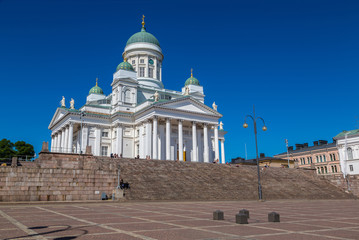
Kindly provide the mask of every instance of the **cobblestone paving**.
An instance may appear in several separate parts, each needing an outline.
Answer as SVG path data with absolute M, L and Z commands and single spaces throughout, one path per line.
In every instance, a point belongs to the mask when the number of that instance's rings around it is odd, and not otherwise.
M 208 240 L 223 239 L 272 240 L 287 240 L 306 239 L 310 240 L 347 239 L 359 239 L 359 200 L 291 200 L 289 201 L 278 201 L 258 202 L 254 201 L 192 202 L 152 202 L 118 203 L 111 202 L 91 203 L 22 204 L 0 205 L 0 239 L 53 239 L 60 240 L 79 239 L 114 239 L 125 240 L 144 239 L 148 240 L 157 239 L 161 240 L 170 239 L 204 239 Z M 248 225 L 235 224 L 235 215 L 242 208 L 250 210 L 250 217 Z M 267 223 L 267 213 L 275 211 L 280 214 L 280 223 Z M 218 209 L 224 211 L 225 221 L 212 221 L 212 212 Z

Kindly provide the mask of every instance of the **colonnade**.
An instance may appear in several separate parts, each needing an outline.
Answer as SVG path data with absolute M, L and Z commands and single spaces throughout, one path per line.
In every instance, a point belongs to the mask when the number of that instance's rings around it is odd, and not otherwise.
M 73 124 L 71 121 L 70 123 L 66 125 L 61 129 L 54 134 L 52 135 L 51 144 L 51 151 L 54 152 L 60 152 L 71 153 L 73 152 L 72 148 L 73 144 Z
M 138 155 L 144 158 L 173 160 L 175 159 L 171 159 L 171 118 L 166 118 L 162 125 L 159 122 L 159 117 L 154 117 L 148 120 L 139 126 L 139 148 L 145 150 Z M 197 162 L 201 160 L 199 150 L 203 148 L 203 162 L 211 162 L 220 159 L 219 154 L 219 145 L 218 124 L 214 124 L 210 125 L 206 123 L 199 123 L 191 120 L 192 152 L 191 162 Z M 178 145 L 178 161 L 184 161 L 183 155 L 184 149 L 184 134 L 183 126 L 184 120 L 177 119 L 178 129 L 177 141 Z M 215 154 L 214 159 L 210 160 L 209 147 L 210 135 L 209 137 L 208 128 L 213 126 L 214 132 L 214 150 Z M 221 143 L 221 163 L 225 163 L 224 139 L 220 139 Z M 159 149 L 162 149 L 162 147 L 159 148 L 159 141 L 165 148 L 163 156 L 160 157 Z M 202 133 L 203 130 L 203 142 L 200 136 Z M 165 132 L 164 134 L 161 130 L 163 126 Z M 143 141 L 142 137 L 145 132 L 145 138 Z M 144 125 L 146 129 L 144 133 Z

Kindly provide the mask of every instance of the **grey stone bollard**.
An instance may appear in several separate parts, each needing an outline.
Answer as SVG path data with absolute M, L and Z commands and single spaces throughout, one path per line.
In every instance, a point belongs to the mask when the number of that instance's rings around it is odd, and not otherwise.
M 236 223 L 239 224 L 248 224 L 248 220 L 247 215 L 243 214 L 236 214 Z
M 248 220 L 250 218 L 249 215 L 249 211 L 245 209 L 243 209 L 239 211 L 239 214 L 243 214 L 247 216 Z
M 280 222 L 280 216 L 279 214 L 275 212 L 272 212 L 268 214 L 268 222 Z
M 217 210 L 213 212 L 213 220 L 224 220 L 224 212 L 219 210 Z

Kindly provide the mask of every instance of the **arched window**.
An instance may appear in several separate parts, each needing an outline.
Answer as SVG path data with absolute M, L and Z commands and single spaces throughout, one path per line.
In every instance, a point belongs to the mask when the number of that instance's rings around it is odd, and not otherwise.
M 317 170 L 318 168 L 318 174 L 320 174 L 320 168 L 318 166 Z
M 131 91 L 130 90 L 126 90 L 125 95 L 125 102 L 131 102 Z
M 324 161 L 322 159 L 322 155 L 320 155 L 320 162 Z
M 352 160 L 353 158 L 353 153 L 351 148 L 349 146 L 347 149 L 348 160 Z
M 324 168 L 322 166 L 321 168 L 321 172 L 323 175 L 324 171 Z
M 316 157 L 316 161 L 318 164 L 319 160 L 319 157 L 317 155 Z
M 331 168 L 333 174 L 334 172 L 334 166 L 332 164 Z
M 325 166 L 325 172 L 327 175 L 328 171 L 327 166 Z
M 324 162 L 326 162 L 326 157 L 327 156 L 323 155 Z
M 337 166 L 335 164 L 334 169 L 336 173 L 337 171 Z
M 303 159 L 303 164 L 305 165 L 306 164 L 305 159 L 304 157 Z
M 336 159 L 336 155 L 334 153 L 333 155 L 333 161 L 337 160 Z

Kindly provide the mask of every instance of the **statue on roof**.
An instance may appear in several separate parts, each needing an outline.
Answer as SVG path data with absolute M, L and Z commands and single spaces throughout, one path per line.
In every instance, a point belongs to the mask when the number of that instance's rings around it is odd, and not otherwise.
M 76 109 L 74 107 L 74 103 L 75 103 L 73 98 L 71 98 L 70 105 L 70 109 Z
M 66 107 L 65 102 L 65 98 L 66 97 L 62 96 L 62 100 L 60 102 L 61 107 Z
M 154 95 L 154 99 L 156 103 L 157 102 L 159 101 L 159 93 L 156 91 Z
M 220 130 L 223 130 L 223 125 L 224 125 L 222 121 L 221 120 L 219 126 L 220 124 Z
M 187 85 L 185 88 L 185 91 L 184 95 L 189 95 L 189 87 Z
M 219 106 L 214 103 L 216 102 L 213 102 L 212 106 L 215 111 L 217 111 L 217 108 Z

